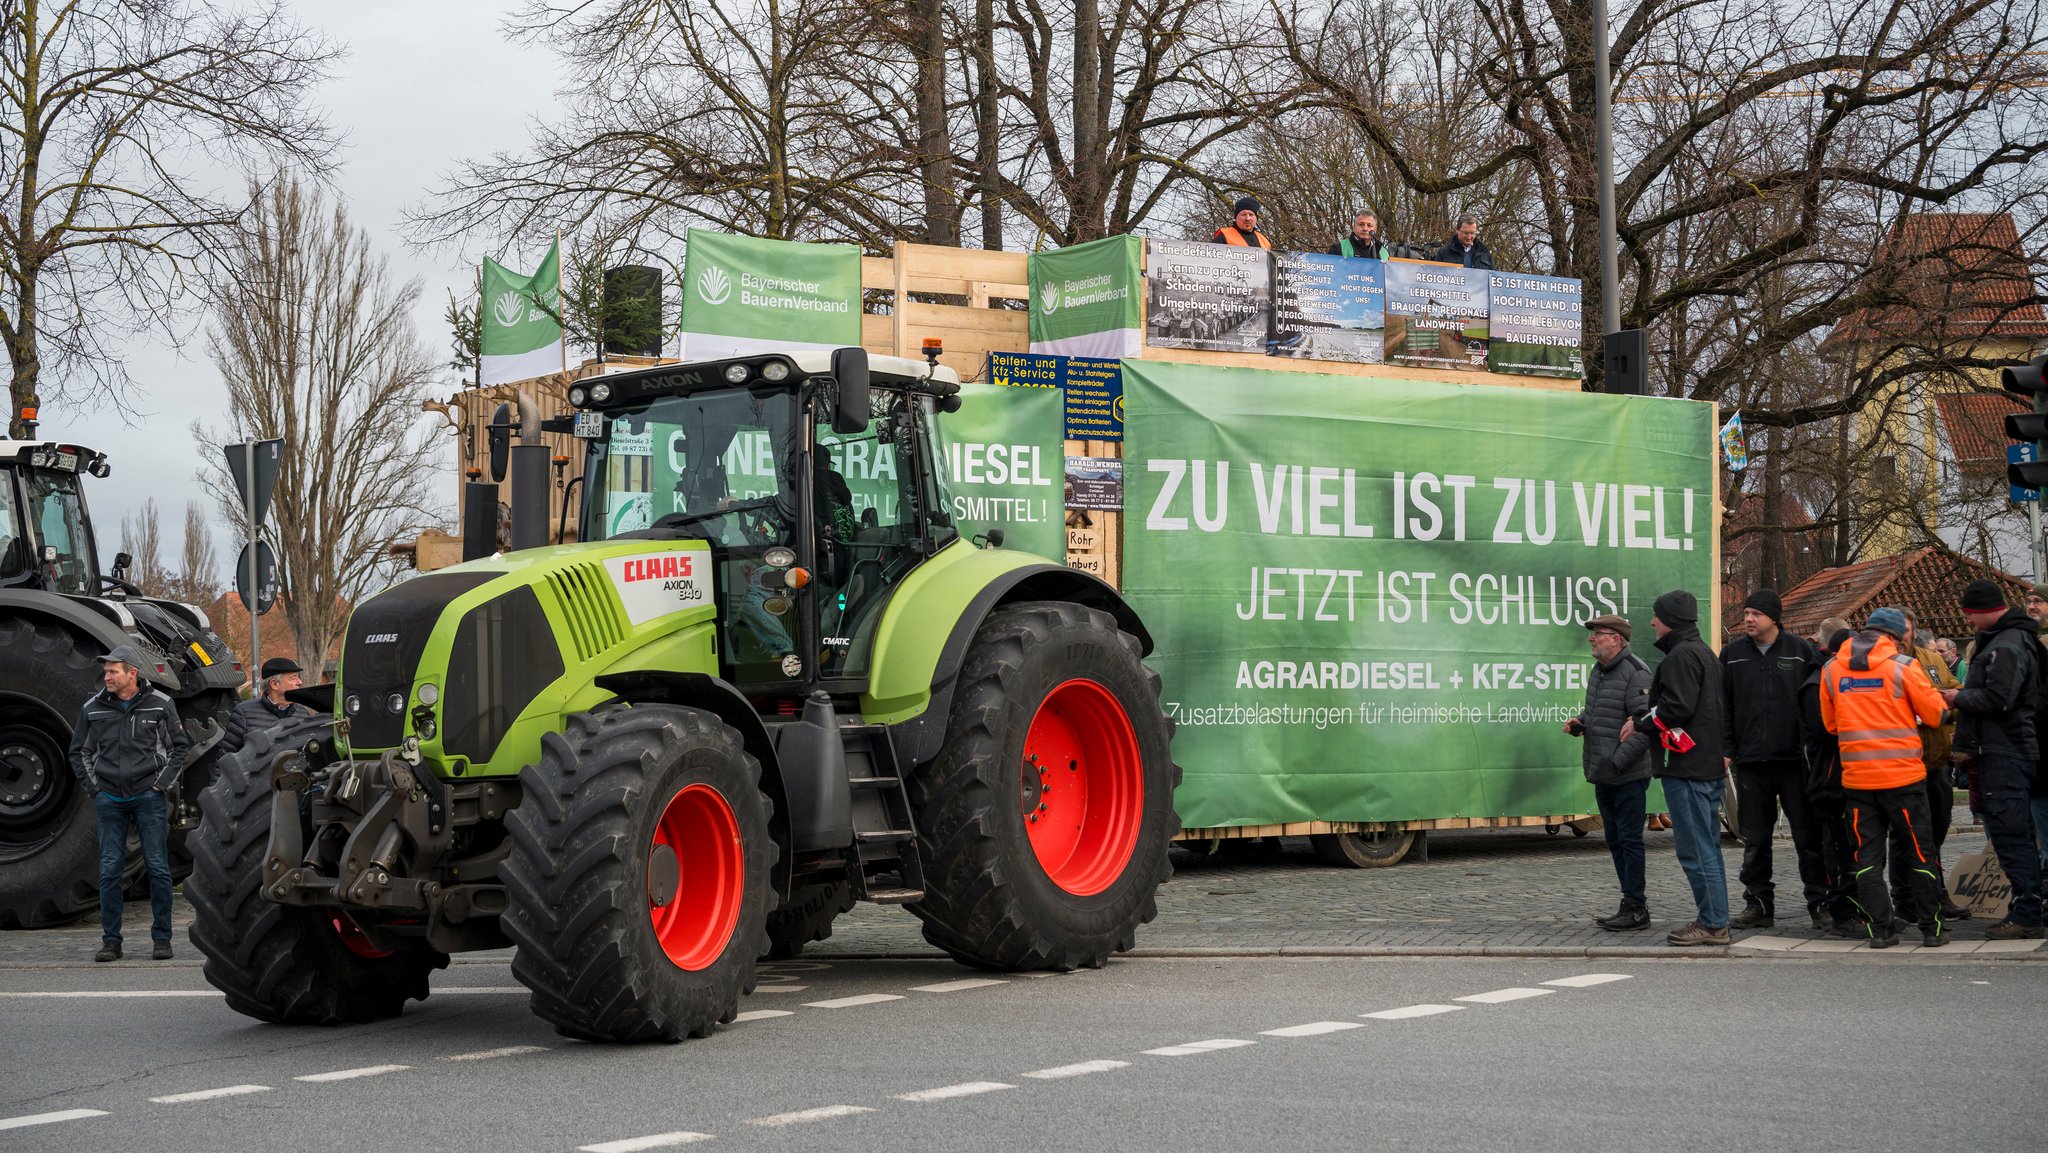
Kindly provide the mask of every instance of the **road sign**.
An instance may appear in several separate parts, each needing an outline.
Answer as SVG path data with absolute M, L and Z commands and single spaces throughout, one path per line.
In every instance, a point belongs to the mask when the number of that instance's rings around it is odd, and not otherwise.
M 274 605 L 278 592 L 277 565 L 274 552 L 268 542 L 257 542 L 255 559 L 255 575 L 257 594 L 254 599 L 254 611 L 259 614 L 267 613 Z M 238 558 L 235 571 L 237 593 L 246 608 L 251 604 L 249 585 L 251 570 L 250 546 L 245 545 Z
M 2038 459 L 2037 446 L 2031 443 L 2008 444 L 2006 452 L 2008 464 L 2018 464 L 2033 463 Z M 2024 503 L 2039 502 L 2040 494 L 2038 489 L 2009 484 L 2009 500 L 2013 503 Z
M 224 445 L 223 450 L 243 507 L 251 512 L 253 523 L 260 524 L 265 520 L 281 464 L 281 438 Z M 255 482 L 253 497 L 251 491 L 250 476 L 252 457 Z

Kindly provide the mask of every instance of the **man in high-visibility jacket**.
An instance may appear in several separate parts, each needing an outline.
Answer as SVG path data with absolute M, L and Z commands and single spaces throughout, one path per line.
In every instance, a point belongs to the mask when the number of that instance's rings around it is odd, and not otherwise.
M 1869 921 L 1870 947 L 1886 948 L 1898 943 L 1885 871 L 1886 834 L 1909 863 L 1908 878 L 1926 947 L 1947 944 L 1940 917 L 1943 904 L 1927 804 L 1918 725 L 1937 727 L 1944 722 L 1945 704 L 1924 670 L 1910 655 L 1899 651 L 1908 628 L 1903 610 L 1888 606 L 1871 612 L 1864 629 L 1845 642 L 1823 668 L 1820 699 L 1823 723 L 1838 739 L 1860 907 Z
M 1256 247 L 1270 250 L 1273 246 L 1270 240 L 1258 227 L 1262 204 L 1253 196 L 1243 196 L 1234 203 L 1232 223 L 1219 228 L 1211 239 L 1216 243 L 1237 246 Z

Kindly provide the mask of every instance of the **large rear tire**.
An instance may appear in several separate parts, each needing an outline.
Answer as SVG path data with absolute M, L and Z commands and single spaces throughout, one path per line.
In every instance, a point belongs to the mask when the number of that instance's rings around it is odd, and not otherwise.
M 358 927 L 344 915 L 320 908 L 276 904 L 262 893 L 262 860 L 269 847 L 272 765 L 281 754 L 330 742 L 333 722 L 323 717 L 297 721 L 251 734 L 243 748 L 219 759 L 212 784 L 200 795 L 201 822 L 189 841 L 195 868 L 184 889 L 195 911 L 189 938 L 205 957 L 204 977 L 225 994 L 230 1008 L 261 1020 L 288 1025 L 327 1025 L 368 1022 L 398 1016 L 408 1000 L 427 998 L 429 973 L 448 964 L 448 955 L 422 946 L 386 953 L 369 946 Z
M 770 944 L 766 959 L 785 960 L 798 956 L 806 946 L 829 937 L 836 917 L 850 910 L 855 903 L 853 887 L 848 879 L 829 882 L 798 885 L 783 904 L 768 915 L 766 929 Z
M 1100 967 L 1112 953 L 1133 948 L 1137 927 L 1156 916 L 1156 889 L 1171 873 L 1166 850 L 1179 824 L 1171 802 L 1180 773 L 1170 758 L 1170 723 L 1159 706 L 1159 679 L 1140 659 L 1140 643 L 1105 613 L 1067 602 L 1026 602 L 998 609 L 980 627 L 959 676 L 945 744 L 937 758 L 913 774 L 910 787 L 925 859 L 926 896 L 909 907 L 924 922 L 925 939 L 970 966 L 1010 970 Z
M 755 961 L 770 948 L 764 924 L 773 900 L 769 876 L 778 852 L 768 829 L 773 804 L 760 790 L 760 768 L 735 730 L 703 710 L 656 703 L 570 716 L 566 731 L 543 736 L 541 759 L 522 772 L 523 799 L 506 819 L 511 849 L 502 870 L 509 900 L 503 928 L 516 945 L 512 974 L 532 991 L 531 1007 L 565 1036 L 604 1041 L 676 1040 L 705 1036 L 737 1015 L 739 998 L 754 988 Z
M 19 617 L 0 620 L 0 724 L 0 928 L 42 928 L 66 924 L 94 910 L 98 903 L 98 832 L 92 797 L 77 783 L 66 750 L 80 709 L 101 683 L 95 653 L 82 648 L 74 634 L 44 621 Z M 132 854 L 130 880 L 141 876 L 140 854 Z

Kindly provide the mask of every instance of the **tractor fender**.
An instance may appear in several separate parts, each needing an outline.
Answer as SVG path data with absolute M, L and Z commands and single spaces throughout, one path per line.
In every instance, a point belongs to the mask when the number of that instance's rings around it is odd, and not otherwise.
M 94 656 L 113 650 L 116 645 L 137 643 L 128 630 L 134 628 L 134 618 L 124 607 L 112 602 L 70 597 L 33 590 L 9 589 L 0 591 L 0 614 L 27 617 L 41 617 L 58 623 L 100 647 Z M 172 694 L 180 691 L 179 679 L 166 668 L 162 671 L 144 668 L 143 673 L 154 684 Z
M 782 769 L 766 728 L 752 704 L 730 683 L 711 674 L 657 670 L 628 670 L 597 675 L 594 685 L 627 701 L 666 703 L 701 709 L 718 717 L 741 735 L 744 749 L 761 764 L 761 787 L 774 803 L 769 830 L 781 849 L 771 875 L 776 894 L 788 894 L 792 858 L 788 792 L 784 784 Z
M 908 764 L 921 764 L 936 756 L 944 742 L 955 682 L 977 632 L 990 613 L 1004 604 L 1026 601 L 1065 601 L 1111 613 L 1121 630 L 1139 639 L 1141 656 L 1152 652 L 1153 643 L 1143 623 L 1115 588 L 1098 578 L 1075 569 L 1048 563 L 1033 563 L 998 574 L 973 595 L 955 619 L 931 665 L 929 703 L 913 717 L 891 724 L 891 735 L 901 759 Z

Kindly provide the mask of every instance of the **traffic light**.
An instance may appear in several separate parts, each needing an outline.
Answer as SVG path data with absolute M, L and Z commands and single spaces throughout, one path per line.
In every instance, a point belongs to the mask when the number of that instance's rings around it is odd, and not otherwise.
M 2043 451 L 2048 441 L 2048 355 L 2042 355 L 2025 365 L 2004 367 L 2000 372 L 2000 383 L 2004 391 L 2031 402 L 2034 412 L 2008 415 L 2003 422 L 2007 436 L 2031 449 L 2030 459 L 2009 463 L 2007 471 L 2009 485 L 2020 488 L 2041 489 L 2048 485 L 2048 454 Z

